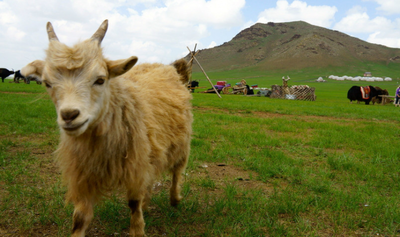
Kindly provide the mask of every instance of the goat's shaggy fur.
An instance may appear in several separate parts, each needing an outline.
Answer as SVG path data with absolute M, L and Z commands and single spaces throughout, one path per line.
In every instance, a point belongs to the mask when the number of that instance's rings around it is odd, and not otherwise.
M 136 56 L 125 60 L 110 61 L 104 58 L 100 44 L 107 28 L 107 21 L 105 21 L 91 39 L 82 42 L 70 48 L 59 42 L 51 25 L 47 26 L 50 41 L 41 76 L 55 105 L 58 117 L 57 121 L 60 127 L 61 140 L 56 153 L 57 161 L 61 169 L 64 182 L 68 188 L 66 199 L 75 205 L 72 236 L 83 236 L 93 216 L 93 205 L 107 192 L 119 187 L 127 188 L 128 204 L 132 211 L 130 232 L 131 236 L 144 236 L 144 224 L 142 209 L 154 179 L 164 171 L 170 171 L 173 176 L 170 192 L 170 205 L 177 205 L 181 199 L 180 192 L 181 173 L 185 170 L 190 149 L 192 115 L 190 102 L 191 96 L 184 84 L 187 83 L 188 74 L 185 60 L 178 60 L 173 65 L 151 64 L 142 64 L 131 68 L 137 61 Z

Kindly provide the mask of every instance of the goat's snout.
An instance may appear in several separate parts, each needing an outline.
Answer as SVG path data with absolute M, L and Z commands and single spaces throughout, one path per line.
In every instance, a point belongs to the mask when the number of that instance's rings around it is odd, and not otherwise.
M 61 116 L 64 121 L 68 124 L 69 123 L 75 119 L 79 116 L 80 112 L 78 109 L 66 109 L 61 111 Z

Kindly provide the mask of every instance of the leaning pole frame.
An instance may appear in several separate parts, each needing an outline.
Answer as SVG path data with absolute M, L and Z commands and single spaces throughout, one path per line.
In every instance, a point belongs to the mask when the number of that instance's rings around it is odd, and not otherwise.
M 194 59 L 195 62 L 196 60 L 196 62 L 211 85 L 214 91 L 215 91 L 219 98 L 223 98 L 221 96 L 216 89 L 209 78 L 205 71 L 202 67 L 201 65 L 195 56 L 200 51 L 195 52 L 190 50 L 188 46 L 187 48 L 189 51 L 191 55 L 191 59 L 188 64 L 192 65 Z M 196 51 L 196 47 L 195 45 L 195 49 Z

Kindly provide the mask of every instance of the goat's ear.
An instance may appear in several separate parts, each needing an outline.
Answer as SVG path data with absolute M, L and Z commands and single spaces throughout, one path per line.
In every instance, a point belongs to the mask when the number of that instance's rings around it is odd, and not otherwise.
M 109 78 L 113 78 L 117 76 L 121 75 L 128 71 L 135 65 L 138 60 L 139 59 L 135 56 L 134 56 L 129 57 L 131 58 L 112 61 L 111 60 L 107 61 L 107 63 L 109 74 Z
M 28 64 L 20 70 L 20 73 L 24 76 L 28 76 L 34 74 L 34 75 L 39 77 L 42 78 L 43 71 L 45 63 L 43 60 L 35 60 Z

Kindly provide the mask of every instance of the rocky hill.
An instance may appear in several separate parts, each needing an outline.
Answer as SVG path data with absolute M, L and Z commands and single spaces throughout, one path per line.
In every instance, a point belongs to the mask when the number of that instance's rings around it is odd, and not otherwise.
M 216 47 L 209 49 L 200 50 L 197 58 L 205 69 L 209 71 L 229 70 L 254 66 L 262 70 L 281 69 L 287 70 L 304 68 L 309 67 L 321 67 L 334 66 L 345 67 L 364 62 L 372 62 L 385 64 L 394 63 L 400 63 L 400 49 L 386 47 L 381 45 L 372 44 L 350 36 L 343 33 L 312 25 L 302 21 L 282 23 L 271 23 L 266 24 L 258 23 L 242 31 L 238 34 L 230 41 Z M 198 67 L 193 67 L 194 71 L 198 70 Z

